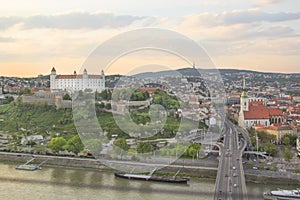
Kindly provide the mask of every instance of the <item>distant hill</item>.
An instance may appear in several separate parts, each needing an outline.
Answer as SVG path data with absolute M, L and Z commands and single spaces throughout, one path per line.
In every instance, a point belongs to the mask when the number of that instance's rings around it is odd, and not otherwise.
M 274 75 L 278 75 L 283 74 L 285 73 L 267 72 L 261 72 L 249 70 L 230 69 L 202 69 L 186 68 L 183 68 L 175 70 L 171 70 L 156 72 L 149 72 L 141 73 L 133 75 L 133 76 L 138 78 L 155 77 L 176 75 L 180 74 L 186 76 L 194 76 L 199 74 L 199 71 L 209 72 L 216 72 L 216 70 L 218 70 L 220 73 L 222 75 L 230 73 L 231 74 L 246 73 L 259 74 Z M 300 73 L 293 73 L 291 74 L 288 75 L 296 76 L 300 76 Z

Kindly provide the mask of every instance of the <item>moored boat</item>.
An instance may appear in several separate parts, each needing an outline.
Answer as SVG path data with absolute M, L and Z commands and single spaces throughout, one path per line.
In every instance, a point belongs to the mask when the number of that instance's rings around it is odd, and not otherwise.
M 265 192 L 264 191 L 263 196 L 265 200 L 300 200 L 300 189 L 292 190 L 283 190 L 279 189 L 275 191 Z
M 39 170 L 40 168 L 40 166 L 39 165 L 29 164 L 25 164 L 21 165 L 18 165 L 16 168 L 16 169 L 21 170 L 26 170 L 30 171 Z
M 172 177 L 168 177 L 152 175 L 135 174 L 129 173 L 123 173 L 119 172 L 114 174 L 116 175 L 114 176 L 121 178 L 137 180 L 155 181 L 160 182 L 176 183 L 187 184 L 187 182 L 190 180 L 187 178 L 182 178 Z

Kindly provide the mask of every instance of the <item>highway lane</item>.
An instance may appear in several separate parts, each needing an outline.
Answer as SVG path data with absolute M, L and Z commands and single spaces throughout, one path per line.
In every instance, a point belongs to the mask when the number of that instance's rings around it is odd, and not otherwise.
M 221 155 L 219 163 L 217 179 L 216 180 L 215 192 L 214 199 L 217 200 L 247 200 L 247 194 L 245 181 L 243 168 L 242 163 L 242 154 L 247 144 L 247 142 L 243 140 L 239 141 L 238 132 L 237 128 L 230 122 L 226 120 L 224 131 L 224 139 L 223 146 L 221 150 Z

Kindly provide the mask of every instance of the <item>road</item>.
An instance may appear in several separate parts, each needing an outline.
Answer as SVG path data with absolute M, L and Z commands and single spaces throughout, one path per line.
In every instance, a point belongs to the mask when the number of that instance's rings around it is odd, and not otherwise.
M 247 142 L 242 139 L 239 140 L 239 135 L 238 137 L 239 132 L 234 124 L 226 120 L 224 130 L 224 140 L 221 146 L 221 156 L 219 162 L 218 174 L 217 177 L 216 182 L 214 200 L 247 200 L 247 192 L 246 188 L 244 172 L 242 162 L 242 156 L 243 152 L 247 145 Z

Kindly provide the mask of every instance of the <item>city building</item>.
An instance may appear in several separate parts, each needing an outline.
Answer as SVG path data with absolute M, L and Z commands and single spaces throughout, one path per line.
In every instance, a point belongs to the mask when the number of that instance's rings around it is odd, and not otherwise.
M 88 74 L 87 70 L 85 69 L 83 73 L 84 74 L 77 74 L 75 70 L 74 73 L 70 75 L 57 75 L 55 68 L 53 67 L 51 72 L 50 79 L 50 86 L 51 92 L 60 91 L 66 91 L 70 92 L 83 90 L 89 89 L 93 91 L 94 92 L 98 91 L 99 92 L 103 91 L 105 88 L 105 77 L 104 72 L 102 69 L 101 75 L 94 75 Z
M 254 128 L 258 131 L 262 131 L 275 136 L 276 137 L 276 141 L 273 141 L 277 143 L 277 144 L 282 143 L 282 140 L 285 135 L 296 135 L 297 133 L 297 129 L 288 124 L 283 124 L 279 123 L 281 124 L 273 124 L 268 127 L 260 127 L 258 126 Z
M 283 114 L 281 110 L 277 108 L 273 108 L 269 107 L 266 106 L 266 100 L 263 98 L 258 98 L 248 97 L 248 92 L 247 94 L 245 79 L 244 80 L 243 87 L 243 91 L 241 95 L 240 102 L 239 122 L 239 126 L 243 127 L 244 128 L 249 128 L 255 125 L 264 125 L 265 127 L 269 127 L 270 125 L 275 123 L 275 124 L 284 122 Z

